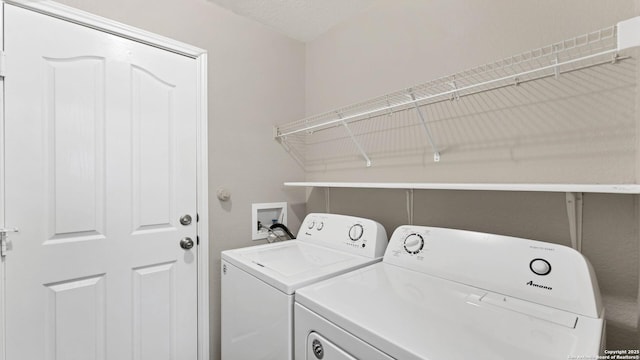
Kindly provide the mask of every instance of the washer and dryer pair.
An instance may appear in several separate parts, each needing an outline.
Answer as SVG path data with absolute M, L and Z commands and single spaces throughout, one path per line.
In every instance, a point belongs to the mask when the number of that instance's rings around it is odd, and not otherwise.
M 223 269 L 244 275 L 234 278 L 223 278 L 222 337 L 223 360 L 260 359 L 335 360 L 419 359 L 426 360 L 510 360 L 595 359 L 604 347 L 604 312 L 595 276 L 589 262 L 575 250 L 559 245 L 517 238 L 459 230 L 417 226 L 402 226 L 395 230 L 381 262 L 373 251 L 367 260 L 346 259 L 357 255 L 348 255 L 337 249 L 366 249 L 372 243 L 373 229 L 384 231 L 379 224 L 362 219 L 324 214 L 310 214 L 304 221 L 298 242 L 314 244 L 296 257 L 276 254 L 285 243 L 260 246 L 223 253 Z M 338 224 L 328 238 L 320 238 L 317 226 L 321 221 L 325 227 L 334 221 Z M 283 277 L 292 276 L 304 280 L 283 288 Z M 333 270 L 323 272 L 321 264 L 330 264 Z M 298 264 L 288 268 L 285 263 Z M 275 296 L 272 302 L 267 294 Z

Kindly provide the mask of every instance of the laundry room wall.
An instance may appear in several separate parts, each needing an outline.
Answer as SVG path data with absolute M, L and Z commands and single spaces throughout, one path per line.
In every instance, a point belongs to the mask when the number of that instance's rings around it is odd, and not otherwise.
M 441 161 L 434 164 L 429 146 L 424 138 L 422 147 L 405 149 L 402 142 L 413 142 L 422 129 L 417 127 L 407 135 L 380 136 L 364 144 L 374 162 L 369 169 L 345 135 L 339 139 L 345 143 L 317 142 L 326 147 L 315 151 L 324 156 L 307 162 L 306 181 L 514 183 L 637 183 L 639 179 L 638 110 L 638 61 L 632 59 L 612 66 L 571 74 L 452 101 L 424 108 L 436 141 L 441 147 Z M 431 1 L 396 0 L 380 2 L 306 45 L 306 115 L 310 116 L 371 98 L 613 25 L 619 21 L 639 15 L 640 1 L 569 0 L 565 1 L 542 0 Z M 583 252 L 595 268 L 606 307 L 608 349 L 638 348 L 640 340 L 638 329 L 638 299 L 640 256 L 638 195 L 584 194 Z M 569 245 L 570 239 L 565 193 L 415 190 L 413 224 L 457 228 L 516 236 Z M 307 211 L 325 211 L 368 217 L 380 221 L 390 234 L 398 226 L 408 222 L 406 192 L 402 190 L 350 189 L 329 189 L 309 189 Z M 387 120 L 374 121 L 367 134 L 377 137 L 382 121 L 396 121 L 406 125 L 411 114 L 389 116 Z M 637 58 L 637 51 L 628 54 Z
M 368 168 L 345 134 L 317 151 L 327 158 L 307 162 L 308 180 L 321 181 L 362 180 L 379 181 L 490 182 L 524 182 L 633 183 L 636 177 L 635 106 L 635 59 L 611 67 L 605 66 L 564 74 L 558 78 L 533 82 L 423 108 L 442 159 L 439 163 L 433 163 L 430 146 L 418 122 L 408 121 L 416 118 L 414 111 L 398 113 L 386 120 L 354 123 L 354 132 L 366 127 L 361 143 L 372 159 L 373 166 Z M 306 114 L 313 115 L 439 78 L 614 25 L 637 14 L 636 0 L 606 1 L 599 0 L 535 1 L 488 0 L 484 1 L 445 0 L 425 1 L 405 0 L 383 1 L 307 44 L 306 69 Z M 414 125 L 412 136 L 380 131 L 391 122 Z
M 304 116 L 304 44 L 286 37 L 253 21 L 236 15 L 205 0 L 60 0 L 64 4 L 196 46 L 208 50 L 209 171 L 210 243 L 211 359 L 220 359 L 220 252 L 226 249 L 255 245 L 262 242 L 251 240 L 251 204 L 286 201 L 289 205 L 288 223 L 295 233 L 305 213 L 305 194 L 303 190 L 284 189 L 282 183 L 293 179 L 302 180 L 304 175 L 300 168 L 272 138 L 272 127 L 275 123 L 292 120 Z M 231 200 L 223 203 L 216 198 L 216 189 L 223 187 L 231 193 Z

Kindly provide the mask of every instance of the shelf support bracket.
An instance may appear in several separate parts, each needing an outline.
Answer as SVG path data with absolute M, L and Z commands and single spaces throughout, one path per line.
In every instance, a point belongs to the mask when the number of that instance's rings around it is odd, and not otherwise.
M 287 140 L 286 136 L 280 138 L 281 144 L 285 150 L 286 152 L 290 152 L 291 149 L 290 148 L 287 142 Z
M 454 90 L 451 97 L 451 100 L 460 100 L 460 96 L 458 90 L 457 84 L 455 80 L 455 76 L 454 75 L 453 79 L 450 84 L 453 90 Z
M 559 60 L 558 53 L 558 49 L 556 45 L 554 45 L 553 50 L 554 57 L 553 62 L 555 66 L 554 67 L 554 75 L 556 79 L 558 79 L 560 74 L 559 67 L 558 68 Z
M 392 106 L 389 100 L 389 96 L 387 94 L 386 98 L 386 102 L 388 109 L 387 115 L 390 117 L 393 115 Z
M 406 192 L 407 213 L 408 219 L 408 223 L 409 225 L 413 225 L 414 209 L 414 190 L 412 189 L 407 189 Z
M 566 192 L 566 202 L 571 242 L 572 247 L 581 253 L 582 237 L 583 209 L 583 193 L 579 192 Z
M 366 161 L 366 167 L 371 167 L 371 161 L 370 159 L 360 144 L 355 137 L 353 133 L 348 125 L 346 121 L 341 121 L 346 130 L 347 133 L 359 151 Z M 343 118 L 341 114 L 337 113 L 338 118 L 341 119 Z
M 427 137 L 432 149 L 434 158 L 434 162 L 440 162 L 440 154 L 434 141 L 432 135 L 421 110 L 417 103 L 415 95 L 413 92 L 410 92 L 411 99 L 413 100 L 413 104 L 421 121 L 421 122 L 426 133 Z
M 325 197 L 325 212 L 327 213 L 331 213 L 330 200 L 330 189 L 331 188 L 327 187 L 325 189 L 324 187 Z

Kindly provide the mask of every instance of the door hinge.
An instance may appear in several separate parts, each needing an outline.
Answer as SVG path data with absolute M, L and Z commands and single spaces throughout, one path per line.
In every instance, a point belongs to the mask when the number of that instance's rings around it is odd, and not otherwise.
M 7 233 L 12 232 L 19 232 L 18 228 L 14 227 L 15 228 L 1 228 L 0 226 L 0 256 L 4 257 L 7 253 Z
M 0 50 L 0 76 L 1 78 L 5 78 L 6 74 L 6 59 L 5 52 L 2 50 Z

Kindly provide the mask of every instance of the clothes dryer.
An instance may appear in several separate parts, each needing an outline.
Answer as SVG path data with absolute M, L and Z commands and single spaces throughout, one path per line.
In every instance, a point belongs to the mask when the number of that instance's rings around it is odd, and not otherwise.
M 369 219 L 341 215 L 313 213 L 308 215 L 303 222 L 297 238 L 293 240 L 226 251 L 222 252 L 221 307 L 221 344 L 222 360 L 292 360 L 293 346 L 293 311 L 294 293 L 298 288 L 381 261 L 388 241 L 385 229 L 378 223 Z
M 578 252 L 565 246 L 513 237 L 434 227 L 402 226 L 393 233 L 382 262 L 299 289 L 295 296 L 295 359 L 300 360 L 386 360 L 391 359 L 414 360 L 542 360 L 595 359 L 604 346 L 604 312 L 595 275 L 588 261 Z

